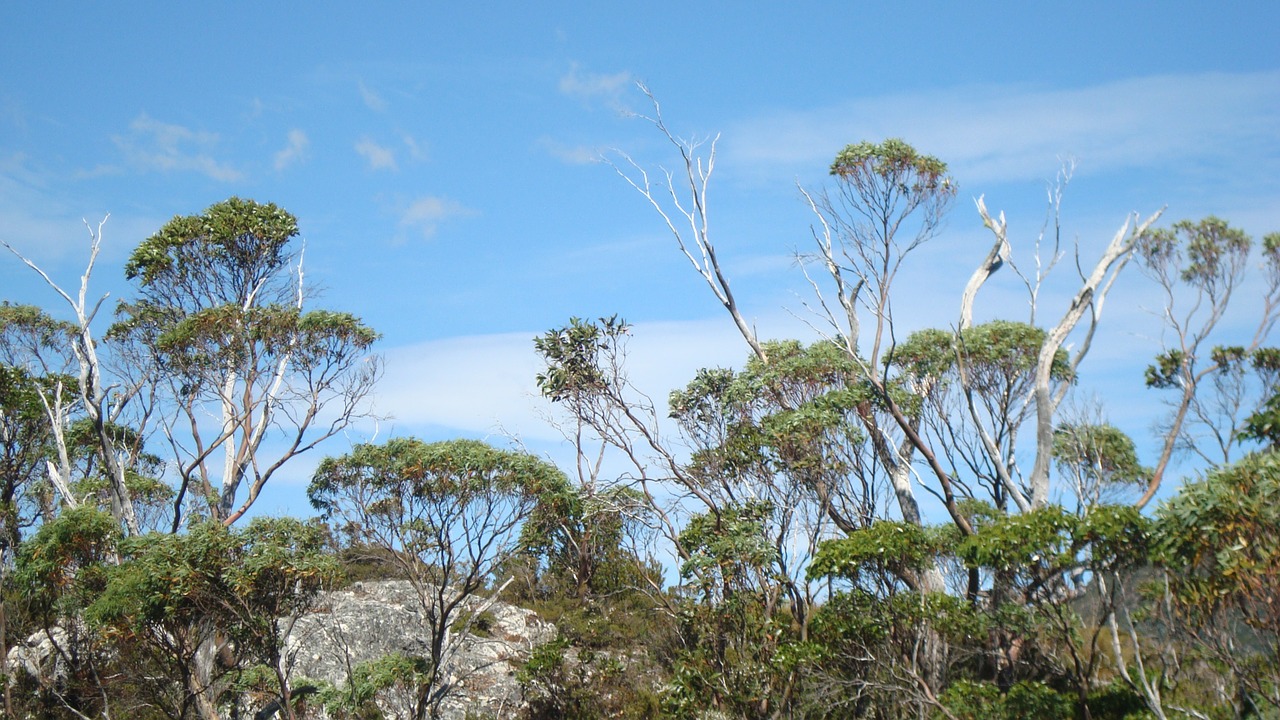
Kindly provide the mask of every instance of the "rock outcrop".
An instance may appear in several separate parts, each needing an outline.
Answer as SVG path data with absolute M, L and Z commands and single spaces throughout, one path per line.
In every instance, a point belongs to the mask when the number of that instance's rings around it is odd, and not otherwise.
M 285 640 L 285 656 L 293 659 L 292 677 L 326 681 L 340 687 L 349 682 L 351 670 L 359 664 L 397 653 L 421 657 L 430 655 L 430 634 L 418 596 L 408 581 L 388 580 L 356 583 L 348 588 L 324 593 L 313 611 L 297 619 Z M 527 610 L 496 602 L 484 613 L 483 633 L 461 636 L 458 655 L 451 665 L 450 679 L 457 685 L 443 705 L 444 718 L 462 720 L 470 711 L 471 717 L 515 717 L 522 701 L 515 673 L 534 647 L 555 637 L 555 628 Z

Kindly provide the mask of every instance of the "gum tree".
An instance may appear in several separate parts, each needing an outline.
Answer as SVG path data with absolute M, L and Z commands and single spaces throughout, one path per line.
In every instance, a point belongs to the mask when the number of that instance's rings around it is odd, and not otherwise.
M 46 316 L 27 318 L 26 347 L 30 359 L 40 365 L 53 382 L 42 398 L 58 457 L 57 462 L 48 464 L 49 479 L 69 506 L 75 507 L 80 501 L 70 488 L 73 478 L 68 442 L 64 434 L 73 406 L 87 418 L 107 481 L 108 501 L 112 514 L 131 535 L 142 531 L 127 484 L 128 460 L 113 438 L 112 429 L 133 397 L 136 388 L 114 384 L 100 355 L 101 343 L 92 327 L 106 295 L 91 303 L 88 294 L 90 280 L 101 246 L 104 219 L 95 229 L 90 227 L 90 256 L 77 293 L 74 297 L 60 286 L 42 269 L 6 242 L 0 243 L 44 280 L 72 311 L 74 321 L 59 323 Z M 75 382 L 62 379 L 61 374 L 71 375 Z
M 903 270 L 934 240 L 956 190 L 945 163 L 897 139 L 848 145 L 833 160 L 830 186 L 818 192 L 802 191 L 814 215 L 814 250 L 800 256 L 811 291 L 811 328 L 842 350 L 863 400 L 850 416 L 874 460 L 874 477 L 893 489 L 896 513 L 907 526 L 924 527 L 925 519 L 917 493 L 921 488 L 939 500 L 960 538 L 975 535 L 972 500 L 981 486 L 997 505 L 996 514 L 1036 512 L 1051 506 L 1054 489 L 1050 482 L 1062 420 L 1060 410 L 1097 331 L 1106 297 L 1161 213 L 1126 220 L 1093 261 L 1077 257 L 1075 278 L 1049 275 L 1063 255 L 1058 210 L 1063 180 L 1050 193 L 1051 220 L 1033 244 L 1030 266 L 1016 263 L 1003 214 L 993 218 L 980 198 L 977 213 L 995 240 L 956 301 L 954 320 L 908 339 L 895 312 Z M 655 101 L 652 123 L 681 153 L 677 171 L 663 171 L 667 187 L 660 193 L 647 172 L 629 159 L 617 169 L 654 207 L 681 249 L 729 313 L 760 365 L 776 365 L 774 352 L 743 319 L 711 235 L 707 199 L 716 143 L 703 158 L 698 144 L 675 139 L 663 122 Z M 937 707 L 937 694 L 946 683 L 946 637 L 922 616 L 911 659 L 919 682 L 906 689 L 918 693 L 918 702 Z M 974 316 L 983 288 L 1005 267 L 1027 289 L 1027 320 L 1008 318 L 976 326 Z M 895 580 L 915 582 L 923 598 L 950 591 L 941 559 L 928 553 Z M 1058 590 L 1085 566 L 1068 563 L 1031 570 L 1035 583 Z M 966 595 L 971 603 L 983 603 L 986 568 L 968 562 Z M 835 479 L 849 496 L 858 495 L 859 475 L 849 472 Z M 765 394 L 785 413 L 801 409 L 792 399 Z M 829 485 L 809 483 L 804 489 L 814 497 L 833 496 Z M 863 531 L 829 515 L 833 528 L 846 535 Z M 750 488 L 742 468 L 734 467 L 729 481 Z M 829 459 L 805 450 L 800 455 L 836 469 Z M 687 483 L 689 497 L 704 499 L 706 488 Z
M 201 521 L 180 534 L 151 533 L 126 540 L 122 545 L 123 561 L 105 572 L 106 582 L 85 613 L 91 625 L 98 627 L 120 656 L 133 665 L 145 693 L 172 718 L 195 716 L 217 720 L 233 681 L 257 665 L 271 679 L 266 689 L 278 698 L 283 717 L 295 718 L 292 706 L 291 660 L 283 647 L 290 623 L 312 606 L 320 591 L 337 576 L 337 560 L 323 553 L 323 535 L 318 527 L 289 518 L 256 518 L 244 529 L 228 528 L 213 520 Z M 215 663 L 204 658 L 209 653 L 218 655 Z
M 472 624 L 495 600 L 512 578 L 500 576 L 504 565 L 520 550 L 522 526 L 536 509 L 540 495 L 561 493 L 566 479 L 555 467 L 531 455 L 498 449 L 473 439 L 428 443 L 412 438 L 398 438 L 381 445 L 358 444 L 349 455 L 325 459 L 317 469 L 307 492 L 312 504 L 355 545 L 370 545 L 387 550 L 416 592 L 431 639 L 416 689 L 415 717 L 437 717 L 442 702 L 466 676 L 468 670 L 459 663 L 459 654 Z
M 126 276 L 137 284 L 137 300 L 120 306 L 112 337 L 120 342 L 134 382 L 149 389 L 159 409 L 161 431 L 177 464 L 179 477 L 173 528 L 179 527 L 184 502 L 194 494 L 221 523 L 232 524 L 248 510 L 272 475 L 288 461 L 338 433 L 367 412 L 363 404 L 379 373 L 379 361 L 368 353 L 378 334 L 348 313 L 307 309 L 301 258 L 290 245 L 299 233 L 295 217 L 277 206 L 232 197 L 196 215 L 175 217 L 133 251 L 126 266 Z
M 1280 375 L 1280 353 L 1264 345 L 1280 315 L 1280 233 L 1267 234 L 1260 245 L 1262 280 L 1248 291 L 1255 298 L 1253 330 L 1246 343 L 1216 344 L 1232 321 L 1228 314 L 1236 295 L 1246 284 L 1255 243 L 1249 234 L 1212 215 L 1197 222 L 1185 220 L 1147 234 L 1139 248 L 1142 270 L 1160 290 L 1164 348 L 1146 372 L 1147 387 L 1173 391 L 1159 456 L 1139 505 L 1144 506 L 1154 497 L 1179 447 L 1189 449 L 1208 462 L 1229 463 L 1251 415 L 1261 409 Z

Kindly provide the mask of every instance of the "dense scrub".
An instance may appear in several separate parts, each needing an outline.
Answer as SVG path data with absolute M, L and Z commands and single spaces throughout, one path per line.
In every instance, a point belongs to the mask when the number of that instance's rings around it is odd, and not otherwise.
M 1276 449 L 1280 352 L 1265 345 L 1280 312 L 1280 234 L 1254 239 L 1214 217 L 1156 228 L 1159 215 L 1127 221 L 1092 261 L 1076 247 L 1077 275 L 1054 287 L 1061 229 L 1054 198 L 1050 226 L 1023 258 L 980 199 L 978 211 L 994 242 L 954 307 L 931 329 L 895 327 L 896 278 L 938 235 L 957 188 L 944 163 L 898 140 L 850 145 L 835 157 L 830 188 L 803 194 L 814 213 L 814 248 L 802 254 L 818 340 L 760 339 L 739 309 L 710 233 L 705 194 L 713 163 L 668 134 L 682 155 L 689 198 L 656 193 L 634 163 L 618 168 L 657 210 L 750 349 L 739 369 L 703 368 L 660 409 L 627 375 L 628 323 L 616 317 L 571 320 L 534 340 L 544 367 L 536 379 L 577 456 L 572 468 L 480 441 L 403 438 L 357 445 L 320 463 L 307 490 L 316 518 L 247 518 L 262 489 L 284 465 L 368 415 L 364 399 L 379 376 L 375 332 L 349 313 L 309 309 L 292 243 L 297 220 L 278 207 L 235 198 L 171 222 L 136 248 L 126 268 L 137 292 L 100 336 L 84 294 L 64 293 L 72 320 L 28 306 L 0 305 L 0 638 L 6 715 L 17 718 L 443 717 L 474 689 L 471 650 L 496 633 L 499 602 L 522 605 L 556 626 L 556 636 L 518 650 L 521 702 L 500 705 L 505 716 L 535 718 L 1220 718 L 1280 717 L 1280 458 Z M 1134 263 L 1162 305 L 1164 347 L 1145 368 L 1146 385 L 1168 411 L 1152 444 L 1137 443 L 1098 410 L 1071 409 L 1108 291 Z M 325 590 L 388 579 L 402 581 L 425 639 L 414 650 L 350 663 L 343 683 L 323 683 L 301 676 L 289 628 L 324 609 Z M 1004 269 L 1028 295 L 1028 316 L 975 320 L 975 302 Z M 1171 478 L 1179 451 L 1202 469 L 1189 478 Z

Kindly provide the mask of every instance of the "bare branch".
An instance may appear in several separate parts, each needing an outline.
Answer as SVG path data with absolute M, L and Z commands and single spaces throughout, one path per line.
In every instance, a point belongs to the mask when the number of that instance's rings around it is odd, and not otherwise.
M 739 331 L 756 356 L 767 362 L 767 357 L 754 329 L 743 316 L 718 259 L 715 246 L 711 238 L 707 204 L 709 183 L 714 167 L 718 135 L 712 139 L 705 159 L 697 155 L 701 142 L 677 138 L 664 123 L 658 101 L 644 84 L 637 85 L 651 102 L 654 113 L 652 117 L 639 116 L 648 121 L 678 150 L 682 161 L 682 182 L 685 194 L 678 193 L 674 173 L 664 170 L 671 211 L 655 193 L 647 172 L 625 153 L 618 152 L 630 169 L 626 170 L 606 158 L 608 163 L 620 177 L 645 198 L 664 222 L 682 252 L 708 285 L 717 299 L 731 315 Z
M 141 530 L 129 491 L 125 483 L 125 467 L 109 430 L 109 388 L 103 385 L 102 366 L 97 354 L 97 342 L 90 325 L 106 296 L 98 299 L 90 310 L 87 298 L 91 274 L 101 247 L 102 231 L 109 215 L 94 228 L 85 221 L 90 237 L 90 254 L 75 300 L 41 268 L 6 242 L 0 241 L 3 246 L 41 277 L 70 307 L 74 313 L 76 333 L 71 348 L 79 367 L 79 392 L 83 407 L 94 427 L 100 456 L 107 472 L 112 513 L 125 527 L 130 534 L 139 534 Z M 63 421 L 62 413 L 46 403 L 52 426 Z M 61 446 L 60 457 L 66 453 L 64 437 L 55 429 L 55 438 Z M 69 463 L 64 463 L 64 469 L 69 469 Z
M 1074 297 L 1060 321 L 1047 332 L 1038 357 L 1035 376 L 1035 400 L 1037 413 L 1036 438 L 1036 456 L 1029 480 L 1032 507 L 1040 507 L 1049 501 L 1049 469 L 1052 458 L 1053 442 L 1053 419 L 1061 396 L 1055 398 L 1052 393 L 1050 378 L 1057 352 L 1087 311 L 1092 310 L 1095 323 L 1115 276 L 1119 274 L 1132 256 L 1137 242 L 1163 213 L 1163 208 L 1138 224 L 1136 215 L 1121 226 Z M 1073 359 L 1073 365 L 1079 364 L 1087 345 Z

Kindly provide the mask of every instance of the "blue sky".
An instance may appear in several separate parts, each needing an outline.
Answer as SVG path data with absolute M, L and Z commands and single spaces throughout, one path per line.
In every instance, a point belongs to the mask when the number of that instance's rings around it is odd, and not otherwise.
M 1007 213 L 1014 242 L 1032 240 L 1044 219 L 1045 185 L 1069 156 L 1079 164 L 1064 205 L 1067 233 L 1095 252 L 1132 210 L 1147 214 L 1167 204 L 1168 221 L 1218 214 L 1258 236 L 1280 228 L 1280 5 L 1273 3 L 849 3 L 308 3 L 3 3 L 0 29 L 0 237 L 25 251 L 70 286 L 82 271 L 87 245 L 83 223 L 111 214 L 93 287 L 118 297 L 128 293 L 120 268 L 129 251 L 173 215 L 194 213 L 231 195 L 276 202 L 300 217 L 309 283 L 326 288 L 317 304 L 356 313 L 383 333 L 388 370 L 377 401 L 394 418 L 378 432 L 438 437 L 518 435 L 539 452 L 558 452 L 533 394 L 531 337 L 571 317 L 620 314 L 637 325 L 633 353 L 637 381 L 658 399 L 701 366 L 737 362 L 747 349 L 644 202 L 597 158 L 616 147 L 650 168 L 673 160 L 659 135 L 627 112 L 649 110 L 634 82 L 651 86 L 673 131 L 684 136 L 721 136 L 712 196 L 716 239 L 746 311 L 766 337 L 804 332 L 792 314 L 807 291 L 789 256 L 808 242 L 810 219 L 796 186 L 818 188 L 834 153 L 848 142 L 898 136 L 949 162 L 961 190 L 945 234 L 904 280 L 910 323 L 953 324 L 960 287 L 990 245 L 971 202 L 977 195 Z M 1110 334 L 1094 355 L 1097 393 L 1110 398 L 1140 385 L 1143 360 L 1154 352 L 1158 327 L 1145 312 L 1140 277 L 1131 272 L 1108 316 Z M 2 297 L 59 309 L 37 278 L 11 258 L 0 262 Z M 1153 397 L 1111 411 L 1140 440 L 1159 411 Z M 289 509 L 316 456 L 298 464 L 293 483 L 262 502 Z M 980 314 L 1018 310 L 1015 289 L 994 290 Z

